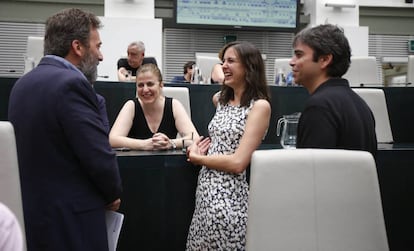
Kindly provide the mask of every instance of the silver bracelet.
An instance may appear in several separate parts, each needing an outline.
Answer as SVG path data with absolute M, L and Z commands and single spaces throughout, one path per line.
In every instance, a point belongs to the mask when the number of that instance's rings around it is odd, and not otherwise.
M 174 149 L 174 151 L 177 147 L 174 141 L 173 140 L 169 140 L 170 144 L 172 145 L 172 149 Z

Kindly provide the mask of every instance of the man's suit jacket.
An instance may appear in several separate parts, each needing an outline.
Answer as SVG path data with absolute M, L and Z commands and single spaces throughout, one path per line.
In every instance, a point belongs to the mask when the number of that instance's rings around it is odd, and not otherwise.
M 28 250 L 107 250 L 107 239 L 104 214 L 106 205 L 120 197 L 121 183 L 115 154 L 109 144 L 108 136 L 99 113 L 96 94 L 91 85 L 81 73 L 69 67 L 60 61 L 49 57 L 44 57 L 37 67 L 16 82 L 11 92 L 8 114 L 15 130 L 20 173 Z

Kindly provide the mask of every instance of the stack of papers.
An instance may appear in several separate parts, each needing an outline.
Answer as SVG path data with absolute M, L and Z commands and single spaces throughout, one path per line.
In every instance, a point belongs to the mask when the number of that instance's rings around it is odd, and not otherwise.
M 108 243 L 109 251 L 116 251 L 116 249 L 121 229 L 123 223 L 124 215 L 120 213 L 112 211 L 106 211 L 106 223 L 107 231 Z

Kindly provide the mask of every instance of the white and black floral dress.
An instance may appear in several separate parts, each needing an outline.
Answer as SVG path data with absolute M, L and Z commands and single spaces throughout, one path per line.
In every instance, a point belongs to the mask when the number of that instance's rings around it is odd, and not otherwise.
M 203 166 L 199 174 L 196 195 L 195 209 L 189 231 L 187 242 L 187 250 L 245 250 L 245 239 L 247 220 L 248 198 L 248 192 L 249 188 L 246 179 L 246 171 L 240 174 L 234 174 L 207 168 Z M 211 143 L 210 147 L 208 151 L 208 155 L 231 154 L 236 150 L 239 145 L 240 140 L 244 132 L 247 116 L 253 105 L 252 101 L 249 107 L 244 107 L 228 105 L 221 106 L 219 103 L 216 112 L 208 127 Z

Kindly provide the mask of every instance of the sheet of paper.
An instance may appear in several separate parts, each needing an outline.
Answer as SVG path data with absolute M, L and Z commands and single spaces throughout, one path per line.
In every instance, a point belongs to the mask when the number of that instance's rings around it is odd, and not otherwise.
M 118 240 L 122 225 L 124 217 L 124 215 L 120 213 L 112 211 L 106 211 L 106 222 L 108 239 L 108 243 L 109 251 L 116 251 L 117 245 Z

